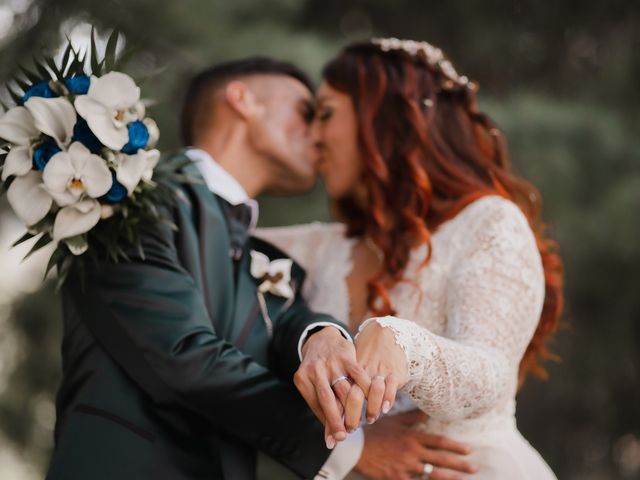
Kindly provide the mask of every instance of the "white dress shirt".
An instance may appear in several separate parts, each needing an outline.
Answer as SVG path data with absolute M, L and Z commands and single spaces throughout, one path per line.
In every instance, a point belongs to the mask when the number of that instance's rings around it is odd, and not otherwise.
M 258 222 L 259 207 L 257 201 L 249 197 L 246 191 L 236 179 L 211 157 L 209 153 L 201 149 L 189 148 L 185 153 L 193 162 L 200 172 L 209 190 L 233 205 L 246 204 L 251 208 L 252 216 L 250 230 L 254 229 Z M 356 432 L 348 435 L 346 440 L 337 444 L 329 457 L 316 476 L 315 480 L 339 480 L 345 477 L 354 467 L 358 462 L 364 446 L 364 434 L 359 428 Z M 298 344 L 298 352 L 301 359 L 301 349 L 307 337 L 309 331 L 320 326 L 332 326 L 340 329 L 345 337 L 350 339 L 349 334 L 341 327 L 335 324 L 326 322 L 318 322 L 308 326 L 300 337 Z

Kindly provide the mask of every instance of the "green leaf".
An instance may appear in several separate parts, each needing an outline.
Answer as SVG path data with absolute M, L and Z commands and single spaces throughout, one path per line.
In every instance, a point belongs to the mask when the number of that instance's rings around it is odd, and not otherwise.
M 30 82 L 35 83 L 36 83 L 42 80 L 43 78 L 25 67 L 19 64 L 18 67 L 19 69 Z
M 84 74 L 84 65 L 86 60 L 87 52 L 88 51 L 78 52 L 70 73 L 78 75 Z
M 141 260 L 145 261 L 146 260 L 143 246 L 141 241 L 140 238 L 137 238 L 135 243 L 135 247 L 138 254 Z
M 43 59 L 46 64 L 51 70 L 55 75 L 58 80 L 62 81 L 65 78 L 62 74 L 62 72 L 58 67 L 53 59 L 53 58 L 45 56 Z
M 15 92 L 12 88 L 8 87 L 7 86 L 7 90 L 12 98 L 12 99 L 16 104 L 20 104 L 21 100 L 22 102 L 23 95 L 20 94 Z
M 58 281 L 56 285 L 56 292 L 59 292 L 65 281 L 75 260 L 72 254 L 69 253 L 67 256 L 65 256 L 58 268 Z M 84 285 L 84 279 L 81 275 L 81 284 Z
M 32 85 L 23 80 L 22 80 L 19 78 L 13 78 L 14 81 L 23 92 L 26 92 Z
M 60 66 L 60 71 L 63 77 L 66 75 L 67 69 L 69 62 L 70 57 L 71 59 L 71 53 L 75 52 L 72 46 L 71 40 L 67 37 L 67 46 L 63 54 Z
M 22 260 L 23 262 L 28 258 L 34 253 L 47 245 L 52 242 L 52 238 L 47 234 L 45 233 L 39 238 L 31 249 L 25 256 Z
M 116 52 L 119 34 L 119 30 L 114 29 L 109 38 L 107 44 L 105 52 L 104 63 L 106 70 L 108 71 L 112 70 L 115 63 L 116 57 Z
M 26 232 L 26 233 L 12 244 L 10 248 L 13 248 L 28 240 L 29 240 L 37 235 L 29 232 Z
M 66 253 L 62 247 L 58 246 L 51 256 L 48 263 L 43 277 L 43 282 L 49 273 L 64 257 Z
M 21 100 L 22 102 L 23 95 L 20 95 L 11 89 L 12 88 L 7 87 L 7 89 L 12 99 L 16 104 L 20 104 Z
M 49 72 L 45 66 L 40 62 L 42 61 L 36 61 L 34 58 L 34 62 L 37 70 L 40 74 L 41 75 L 43 80 L 55 79 L 51 72 Z
M 90 63 L 93 75 L 100 76 L 100 62 L 99 64 L 95 36 L 95 27 L 92 25 L 90 43 L 91 54 Z

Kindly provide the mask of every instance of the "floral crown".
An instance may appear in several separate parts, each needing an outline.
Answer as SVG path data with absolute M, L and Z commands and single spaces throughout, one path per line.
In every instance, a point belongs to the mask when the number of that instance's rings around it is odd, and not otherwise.
M 472 91 L 477 91 L 477 87 L 476 83 L 469 80 L 466 76 L 458 74 L 452 64 L 446 57 L 442 50 L 424 41 L 404 40 L 396 38 L 371 38 L 370 43 L 377 46 L 384 52 L 397 51 L 401 51 L 417 59 L 422 61 L 433 71 L 442 77 L 442 81 L 440 86 L 441 90 L 450 91 L 464 89 L 468 89 Z

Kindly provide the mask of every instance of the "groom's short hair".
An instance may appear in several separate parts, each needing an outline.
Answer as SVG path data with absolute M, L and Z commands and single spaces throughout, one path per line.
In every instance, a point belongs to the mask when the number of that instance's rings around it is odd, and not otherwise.
M 192 78 L 188 86 L 183 103 L 181 117 L 181 128 L 182 138 L 185 146 L 193 145 L 197 134 L 198 126 L 207 122 L 203 117 L 210 114 L 215 91 L 232 80 L 248 76 L 269 74 L 290 76 L 304 84 L 312 92 L 314 88 L 308 75 L 294 64 L 261 56 L 255 56 L 242 59 L 229 61 L 218 64 L 199 73 Z

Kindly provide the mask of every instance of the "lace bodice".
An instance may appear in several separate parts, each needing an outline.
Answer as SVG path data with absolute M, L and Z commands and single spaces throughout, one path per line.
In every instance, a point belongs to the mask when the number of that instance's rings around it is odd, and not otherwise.
M 426 254 L 426 245 L 413 250 L 405 275 L 407 280 L 396 285 L 390 293 L 397 316 L 370 320 L 392 329 L 407 358 L 410 378 L 404 389 L 418 406 L 430 416 L 427 430 L 444 432 L 481 430 L 504 420 L 511 421 L 514 413 L 519 363 L 539 321 L 544 297 L 544 274 L 535 239 L 526 218 L 515 204 L 498 196 L 488 196 L 473 202 L 451 220 L 443 224 L 432 236 L 432 257 L 426 268 L 419 267 Z M 346 323 L 349 317 L 349 300 L 346 279 L 352 269 L 351 252 L 354 241 L 344 237 L 344 229 L 340 224 L 316 224 L 261 230 L 257 233 L 286 251 L 307 270 L 308 278 L 304 292 L 312 308 L 332 315 Z

